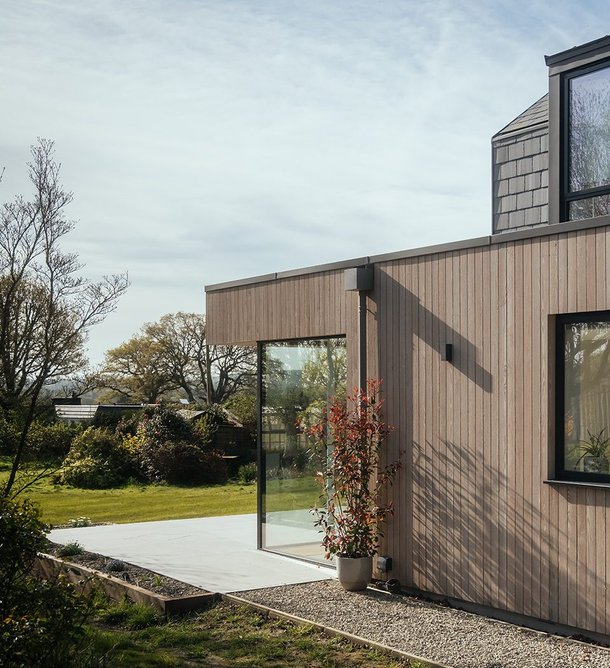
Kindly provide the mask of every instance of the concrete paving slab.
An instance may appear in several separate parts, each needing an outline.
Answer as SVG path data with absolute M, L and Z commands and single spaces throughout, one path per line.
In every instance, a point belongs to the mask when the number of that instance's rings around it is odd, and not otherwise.
M 225 593 L 331 579 L 336 577 L 334 569 L 307 563 L 256 549 L 256 514 L 110 525 L 52 530 L 49 538 L 58 543 L 77 541 L 84 549 L 135 564 L 213 592 Z

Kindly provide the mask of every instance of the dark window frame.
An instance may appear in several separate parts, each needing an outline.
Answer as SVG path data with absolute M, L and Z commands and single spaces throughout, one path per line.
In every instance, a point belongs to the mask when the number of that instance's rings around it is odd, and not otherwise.
M 270 548 L 265 547 L 263 537 L 263 525 L 266 519 L 266 510 L 264 500 L 266 493 L 266 477 L 264 473 L 264 457 L 262 445 L 263 411 L 264 394 L 265 390 L 263 380 L 265 370 L 264 347 L 268 345 L 288 343 L 295 344 L 314 340 L 345 339 L 347 348 L 347 333 L 316 336 L 298 337 L 291 337 L 279 339 L 270 339 L 258 340 L 256 345 L 257 351 L 257 386 L 256 390 L 257 406 L 256 412 L 257 416 L 257 513 L 257 549 L 286 556 L 283 552 L 277 552 Z M 310 563 L 314 563 L 319 566 L 324 564 L 295 556 L 289 557 Z
M 610 58 L 582 67 L 565 72 L 561 75 L 560 94 L 560 124 L 561 128 L 560 153 L 560 166 L 561 170 L 560 183 L 560 221 L 569 223 L 569 207 L 571 202 L 577 201 L 603 195 L 610 195 L 610 185 L 595 187 L 570 193 L 570 178 L 569 169 L 570 149 L 569 142 L 570 138 L 569 87 L 569 82 L 573 79 L 592 72 L 610 68 Z
M 560 481 L 589 482 L 603 484 L 610 484 L 610 474 L 601 474 L 582 471 L 566 470 L 565 465 L 565 326 L 569 324 L 588 322 L 602 322 L 606 321 L 610 324 L 610 310 L 592 311 L 557 315 L 555 321 L 555 457 L 555 479 Z

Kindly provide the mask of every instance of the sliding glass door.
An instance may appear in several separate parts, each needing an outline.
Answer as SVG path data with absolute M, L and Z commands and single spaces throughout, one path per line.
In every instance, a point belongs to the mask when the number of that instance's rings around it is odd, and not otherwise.
M 325 558 L 320 543 L 321 536 L 315 526 L 310 509 L 319 502 L 321 489 L 315 477 L 327 453 L 313 452 L 303 431 L 306 426 L 319 421 L 333 397 L 344 398 L 346 389 L 346 351 L 344 338 L 328 338 L 266 343 L 259 346 L 260 364 L 260 457 L 259 484 L 260 494 L 259 535 L 262 548 L 291 556 L 317 561 Z

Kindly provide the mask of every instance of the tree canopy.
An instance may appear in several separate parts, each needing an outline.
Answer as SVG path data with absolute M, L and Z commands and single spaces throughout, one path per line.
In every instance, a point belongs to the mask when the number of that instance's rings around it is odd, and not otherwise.
M 103 366 L 101 385 L 110 389 L 114 397 L 136 402 L 153 403 L 172 394 L 184 396 L 191 402 L 221 403 L 242 389 L 253 385 L 256 368 L 254 349 L 234 346 L 207 346 L 205 316 L 194 313 L 178 312 L 164 315 L 156 322 L 145 324 L 138 333 L 126 342 L 108 351 Z

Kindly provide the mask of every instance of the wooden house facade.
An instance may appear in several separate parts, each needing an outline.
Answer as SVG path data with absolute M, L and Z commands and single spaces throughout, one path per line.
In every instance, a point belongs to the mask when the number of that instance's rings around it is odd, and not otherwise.
M 610 434 L 610 311 L 610 157 L 610 134 L 603 136 L 594 128 L 579 130 L 580 102 L 607 101 L 610 114 L 610 49 L 609 37 L 549 57 L 550 93 L 493 138 L 493 233 L 489 236 L 450 244 L 364 258 L 207 287 L 208 339 L 215 344 L 254 344 L 344 337 L 348 387 L 357 385 L 363 374 L 383 380 L 386 420 L 396 427 L 387 444 L 388 462 L 401 454 L 403 465 L 391 492 L 395 510 L 383 542 L 382 553 L 392 557 L 392 573 L 408 590 L 444 598 L 466 607 L 540 627 L 582 632 L 607 641 L 610 637 L 610 471 L 602 453 L 593 457 L 590 441 Z M 373 281 L 365 290 L 346 289 L 346 270 L 372 267 Z M 592 138 L 607 142 L 607 153 L 590 155 Z M 595 164 L 590 174 L 577 173 L 589 157 Z

